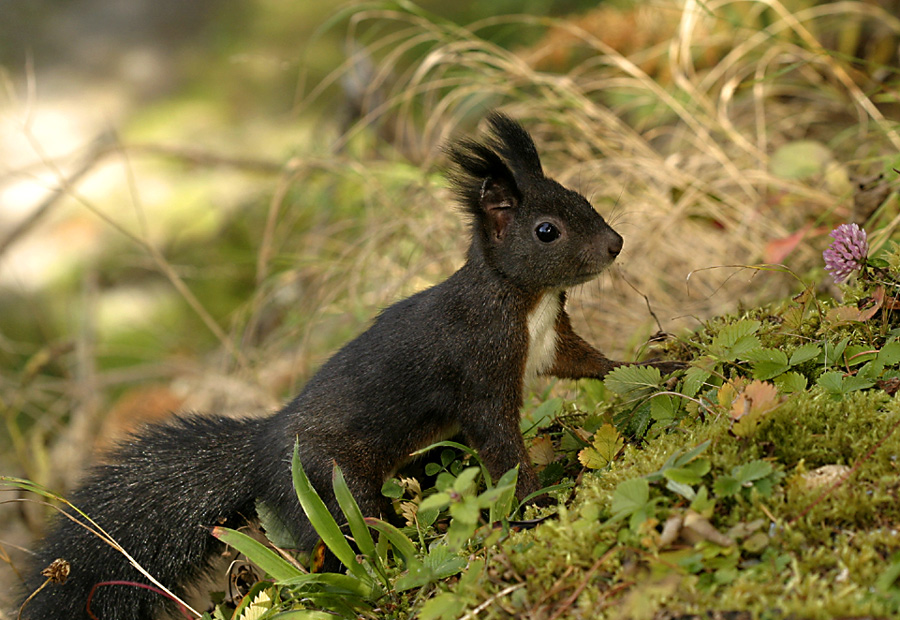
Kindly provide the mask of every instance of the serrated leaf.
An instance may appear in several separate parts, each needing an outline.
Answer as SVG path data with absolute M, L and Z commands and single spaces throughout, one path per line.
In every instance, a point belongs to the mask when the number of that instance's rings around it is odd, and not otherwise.
M 755 460 L 735 468 L 732 473 L 741 484 L 761 479 L 771 474 L 774 470 L 772 464 L 766 461 L 760 460 Z
M 293 524 L 285 520 L 281 513 L 271 508 L 268 503 L 258 500 L 256 503 L 256 511 L 260 524 L 264 529 L 266 538 L 275 546 L 285 549 L 301 548 L 301 544 L 294 536 L 291 527 Z
M 534 464 L 541 466 L 547 465 L 555 460 L 556 456 L 552 440 L 548 437 L 542 436 L 534 439 L 529 448 L 529 457 Z
M 769 362 L 785 364 L 785 366 L 788 362 L 787 355 L 779 349 L 762 347 L 746 354 L 743 359 L 750 362 Z
M 817 384 L 828 392 L 833 394 L 842 395 L 842 373 L 839 372 L 831 371 L 822 374 L 816 381 Z
M 654 367 L 629 365 L 615 368 L 604 378 L 604 385 L 611 391 L 619 395 L 632 398 L 638 398 L 643 395 L 648 394 L 658 388 L 661 382 L 660 370 Z
M 807 343 L 795 349 L 790 358 L 789 363 L 792 366 L 797 365 L 816 358 L 821 354 L 822 349 L 817 343 Z
M 797 372 L 792 371 L 783 374 L 775 378 L 774 382 L 779 392 L 788 394 L 802 392 L 806 390 L 808 382 L 806 377 Z
M 695 497 L 691 503 L 690 508 L 708 518 L 712 516 L 715 506 L 715 500 L 710 498 L 706 486 L 701 486 L 697 492 Z
M 693 398 L 700 390 L 711 375 L 710 372 L 699 367 L 691 366 L 685 373 L 682 385 L 682 393 L 689 398 Z
M 647 401 L 632 410 L 624 409 L 614 415 L 614 423 L 621 433 L 626 436 L 638 438 L 643 436 L 646 432 L 651 422 L 650 405 Z
M 875 381 L 871 380 L 867 377 L 851 376 L 853 375 L 844 377 L 842 384 L 844 393 L 865 389 L 867 389 L 875 385 Z
M 846 337 L 835 345 L 831 346 L 826 341 L 824 349 L 825 361 L 827 365 L 832 366 L 837 365 L 841 363 L 843 354 L 849 342 L 849 337 Z
M 649 500 L 649 484 L 647 480 L 642 478 L 637 478 L 624 481 L 618 484 L 613 494 L 611 509 L 614 514 L 631 514 L 645 507 Z
M 759 330 L 761 323 L 755 320 L 742 320 L 722 328 L 713 340 L 710 346 L 710 352 L 716 357 L 724 361 L 733 361 L 753 350 L 761 347 L 760 341 L 754 334 Z
M 765 381 L 773 378 L 785 372 L 790 368 L 785 355 L 785 362 L 771 361 L 764 361 L 752 364 L 752 373 L 755 380 Z
M 593 469 L 600 469 L 606 466 L 613 461 L 615 457 L 624 445 L 624 441 L 619 433 L 612 424 L 605 424 L 595 433 L 591 447 L 583 449 L 579 454 L 579 461 L 586 467 Z
M 678 418 L 679 406 L 679 401 L 672 397 L 667 395 L 655 395 L 650 402 L 650 414 L 653 420 L 666 424 L 670 423 Z
M 817 384 L 823 388 L 833 396 L 838 397 L 842 397 L 846 394 L 855 391 L 869 388 L 875 385 L 875 382 L 867 377 L 851 376 L 845 376 L 839 372 L 833 371 L 822 374 L 817 380 Z
M 886 366 L 900 364 L 900 342 L 895 341 L 887 344 L 878 352 L 877 358 L 879 362 Z
M 789 365 L 787 355 L 782 351 L 778 349 L 766 348 L 762 348 L 748 352 L 743 358 L 752 363 L 753 375 L 755 379 L 762 380 L 767 380 L 781 374 L 789 369 Z
M 874 359 L 878 352 L 871 349 L 871 347 L 859 345 L 850 345 L 845 349 L 844 356 L 847 366 L 857 366 Z
M 731 405 L 730 415 L 733 421 L 732 432 L 739 437 L 746 437 L 753 433 L 760 422 L 766 415 L 780 405 L 782 401 L 778 396 L 777 389 L 774 384 L 760 381 L 753 381 L 741 390 Z
M 729 497 L 738 494 L 742 488 L 740 482 L 732 476 L 724 475 L 718 477 L 715 481 L 713 487 L 716 496 L 721 497 Z
M 857 370 L 856 377 L 874 381 L 878 379 L 882 374 L 884 370 L 884 366 L 877 358 L 867 363 Z

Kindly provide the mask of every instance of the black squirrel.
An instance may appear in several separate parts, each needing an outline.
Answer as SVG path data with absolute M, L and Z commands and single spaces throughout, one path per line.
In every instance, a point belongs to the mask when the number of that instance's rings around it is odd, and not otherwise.
M 389 515 L 392 505 L 380 492 L 383 482 L 419 448 L 457 433 L 480 454 L 494 479 L 518 465 L 517 497 L 521 499 L 540 488 L 518 427 L 524 382 L 540 373 L 565 378 L 601 378 L 622 362 L 611 361 L 573 332 L 565 307 L 566 289 L 597 277 L 621 252 L 623 240 L 581 195 L 545 176 L 533 140 L 520 124 L 499 113 L 488 116 L 489 134 L 482 140 L 461 139 L 449 148 L 452 188 L 471 219 L 472 239 L 465 264 L 445 281 L 384 309 L 369 328 L 330 357 L 295 399 L 271 417 L 247 419 L 192 415 L 148 427 L 121 444 L 106 463 L 96 466 L 69 500 L 107 530 L 142 566 L 179 596 L 207 569 L 210 559 L 223 546 L 209 534 L 209 526 L 226 523 L 236 526 L 255 515 L 257 501 L 264 502 L 292 527 L 295 540 L 311 549 L 317 538 L 298 502 L 291 480 L 290 459 L 296 438 L 305 472 L 335 515 L 340 515 L 331 488 L 332 462 L 339 464 L 364 515 Z M 29 594 L 45 581 L 39 572 L 58 557 L 72 563 L 67 583 L 45 587 L 24 608 L 25 619 L 89 618 L 84 606 L 94 583 L 117 580 L 146 582 L 124 557 L 73 520 L 59 516 L 28 570 L 26 584 Z M 90 610 L 101 620 L 150 619 L 172 610 L 161 595 L 130 585 L 108 585 L 95 590 Z M 676 362 L 659 362 L 665 372 L 679 367 Z

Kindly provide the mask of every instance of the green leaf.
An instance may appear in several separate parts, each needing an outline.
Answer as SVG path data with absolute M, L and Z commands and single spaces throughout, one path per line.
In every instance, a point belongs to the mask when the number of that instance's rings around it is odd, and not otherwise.
M 878 353 L 877 358 L 884 366 L 888 366 L 900 364 L 900 342 L 894 341 L 885 345 Z
M 453 485 L 453 490 L 460 495 L 470 493 L 475 489 L 475 480 L 479 473 L 479 467 L 467 467 L 458 475 Z
M 650 415 L 654 420 L 663 424 L 670 424 L 678 418 L 679 408 L 679 401 L 668 395 L 655 395 L 650 402 Z
M 611 391 L 619 395 L 633 399 L 639 398 L 644 395 L 651 393 L 658 388 L 661 382 L 661 375 L 659 369 L 649 366 L 628 365 L 615 368 L 604 378 L 604 385 Z
M 817 379 L 816 383 L 828 392 L 833 394 L 842 395 L 842 373 L 833 371 L 824 373 Z
M 891 562 L 888 566 L 875 581 L 875 587 L 880 591 L 886 593 L 896 589 L 895 585 L 900 575 L 900 553 L 895 553 L 891 558 Z
M 613 513 L 618 514 L 631 514 L 645 507 L 649 500 L 649 484 L 647 480 L 643 478 L 637 478 L 624 481 L 618 484 L 613 494 L 611 508 Z
M 489 473 L 477 451 L 470 447 L 454 441 L 445 440 L 437 442 L 414 452 L 410 456 L 418 456 L 438 447 L 448 447 L 458 449 L 471 456 L 480 466 L 485 484 L 489 489 L 493 484 Z
M 420 563 L 416 556 L 416 548 L 412 541 L 395 526 L 391 524 L 376 518 L 366 517 L 365 521 L 368 526 L 380 532 L 389 540 L 395 551 L 402 557 L 407 568 L 415 567 Z
M 691 366 L 685 373 L 682 385 L 682 393 L 689 398 L 693 398 L 700 390 L 711 375 L 710 372 L 699 367 Z
M 278 620 L 334 620 L 335 616 L 334 614 L 317 610 L 292 610 L 290 611 L 282 612 L 273 617 Z
M 378 561 L 375 549 L 375 543 L 356 500 L 352 495 L 340 468 L 336 463 L 334 463 L 332 480 L 336 499 L 347 520 L 350 531 L 360 551 L 374 562 Z
M 245 555 L 269 575 L 275 579 L 281 581 L 304 575 L 302 571 L 290 563 L 274 551 L 258 541 L 238 531 L 219 526 L 212 527 L 212 535 Z
M 853 376 L 844 376 L 839 372 L 834 371 L 823 373 L 817 380 L 817 384 L 833 396 L 841 398 L 846 394 L 851 392 L 869 388 L 875 385 L 876 382 L 867 377 Z
M 741 320 L 734 324 L 723 327 L 713 340 L 710 346 L 710 353 L 722 361 L 734 361 L 752 351 L 761 347 L 760 341 L 754 334 L 759 330 L 761 323 L 755 320 Z
M 555 397 L 544 402 L 528 415 L 521 420 L 520 427 L 523 433 L 547 427 L 551 425 L 562 411 L 563 405 L 563 401 L 560 397 Z
M 766 461 L 760 460 L 755 460 L 735 468 L 732 473 L 738 480 L 742 484 L 763 478 L 771 474 L 774 470 L 772 464 Z
M 678 482 L 672 480 L 668 480 L 666 486 L 667 489 L 685 498 L 689 501 L 693 501 L 696 496 L 696 493 L 690 485 Z
M 454 620 L 462 615 L 462 613 L 466 606 L 465 600 L 458 595 L 448 592 L 441 592 L 441 593 L 425 602 L 419 615 L 420 620 Z
M 774 378 L 774 382 L 779 392 L 788 394 L 802 392 L 806 390 L 808 383 L 806 377 L 797 372 L 790 371 Z
M 502 476 L 493 490 L 486 491 L 483 495 L 487 496 L 493 492 L 489 508 L 489 517 L 491 524 L 508 517 L 513 510 L 515 499 L 515 491 L 517 482 L 518 470 L 518 465 L 512 469 L 508 471 Z
M 618 430 L 624 435 L 634 437 L 642 437 L 646 432 L 651 420 L 651 407 L 649 402 L 645 402 L 631 410 L 624 408 L 615 414 L 614 418 L 614 422 Z
M 794 366 L 816 358 L 821 354 L 821 347 L 816 343 L 812 342 L 803 345 L 794 350 L 790 358 L 789 365 Z
M 752 362 L 753 377 L 758 380 L 767 380 L 786 372 L 790 367 L 787 356 L 783 351 L 776 349 L 762 348 L 749 352 L 744 358 Z
M 844 354 L 844 357 L 848 366 L 857 366 L 876 358 L 877 351 L 873 351 L 871 347 L 859 345 L 851 345 L 846 347 Z
M 847 393 L 858 390 L 867 389 L 875 385 L 876 382 L 866 377 L 852 376 L 843 377 L 843 392 Z
M 693 470 L 689 468 L 670 468 L 663 471 L 663 476 L 667 479 L 682 484 L 690 485 L 699 484 L 701 481 L 701 476 Z
M 600 428 L 594 435 L 592 445 L 584 449 L 579 453 L 578 458 L 582 465 L 591 469 L 602 469 L 612 462 L 615 457 L 624 445 L 624 441 L 619 433 L 613 425 L 607 423 Z
M 381 491 L 382 495 L 392 499 L 398 499 L 402 497 L 404 493 L 404 489 L 395 478 L 389 478 L 383 485 Z
M 442 511 L 448 507 L 451 501 L 451 497 L 449 493 L 445 492 L 439 492 L 424 498 L 418 508 L 419 512 L 434 510 Z
M 657 481 L 664 477 L 665 472 L 670 469 L 675 468 L 689 467 L 693 468 L 694 466 L 691 462 L 695 459 L 711 444 L 711 440 L 706 440 L 685 453 L 678 451 L 674 452 L 666 461 L 660 470 L 647 475 L 643 478 L 651 482 Z M 709 470 L 709 461 L 706 459 L 700 459 L 702 462 L 695 471 L 704 476 Z
M 320 589 L 337 594 L 353 596 L 366 599 L 377 596 L 378 592 L 359 580 L 355 576 L 336 573 L 310 573 L 298 575 L 289 579 L 279 580 L 282 585 L 307 589 Z
M 831 343 L 825 342 L 824 350 L 825 364 L 828 366 L 842 365 L 842 360 L 843 354 L 849 342 L 849 337 L 846 337 L 834 346 L 828 346 Z
M 481 507 L 476 497 L 464 497 L 450 504 L 449 512 L 454 521 L 458 521 L 468 525 L 476 525 L 481 517 Z
M 399 592 L 423 586 L 459 573 L 467 565 L 466 558 L 460 557 L 450 550 L 446 544 L 440 544 L 433 547 L 423 563 L 410 570 L 395 581 L 394 586 L 395 590 Z
M 695 497 L 691 503 L 690 508 L 708 518 L 710 518 L 715 507 L 715 500 L 710 498 L 706 486 L 701 486 L 697 492 Z
M 363 581 L 372 581 L 365 569 L 356 559 L 356 554 L 350 546 L 337 523 L 310 482 L 304 471 L 299 455 L 298 443 L 295 443 L 292 459 L 292 472 L 293 484 L 304 512 L 312 525 L 325 544 L 343 565 L 355 576 Z
M 720 497 L 729 497 L 738 494 L 742 488 L 740 482 L 732 476 L 724 475 L 717 478 L 714 482 L 713 489 L 716 495 Z
M 300 543 L 295 539 L 291 527 L 292 523 L 285 521 L 280 513 L 272 508 L 265 502 L 257 500 L 256 509 L 260 524 L 264 529 L 266 538 L 274 545 L 281 548 L 291 549 L 301 547 Z

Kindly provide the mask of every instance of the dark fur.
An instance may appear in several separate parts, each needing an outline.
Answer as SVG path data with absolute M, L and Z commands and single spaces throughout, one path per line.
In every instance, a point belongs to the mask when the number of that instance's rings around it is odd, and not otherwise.
M 449 149 L 454 189 L 472 219 L 472 241 L 465 266 L 442 283 L 384 309 L 370 328 L 333 355 L 291 403 L 270 418 L 246 420 L 190 416 L 146 429 L 112 455 L 113 464 L 97 466 L 70 500 L 92 517 L 158 579 L 179 594 L 201 573 L 220 546 L 209 534 L 208 527 L 254 517 L 257 499 L 277 510 L 300 544 L 310 546 L 316 538 L 300 507 L 291 484 L 290 457 L 296 437 L 305 470 L 333 512 L 338 511 L 331 490 L 332 460 L 339 464 L 365 515 L 387 514 L 391 507 L 380 491 L 381 485 L 415 450 L 457 431 L 480 453 L 494 478 L 519 465 L 518 497 L 522 498 L 539 488 L 518 427 L 529 341 L 527 315 L 547 292 L 565 299 L 564 288 L 592 279 L 616 257 L 622 240 L 580 195 L 544 176 L 534 143 L 522 127 L 502 114 L 489 116 L 490 134 L 484 141 L 463 140 Z M 49 585 L 26 608 L 26 619 L 86 618 L 85 602 L 92 583 L 115 579 L 145 581 L 119 554 L 69 519 L 59 518 L 27 572 L 29 593 L 43 581 L 38 572 L 58 556 L 71 561 L 72 573 L 66 585 Z M 574 333 L 563 308 L 556 321 L 556 353 L 545 373 L 568 378 L 601 377 L 616 365 Z M 101 620 L 149 619 L 167 609 L 161 596 L 133 587 L 107 586 L 97 591 L 91 606 Z M 534 228 L 543 221 L 551 221 L 562 231 L 555 243 L 540 242 Z

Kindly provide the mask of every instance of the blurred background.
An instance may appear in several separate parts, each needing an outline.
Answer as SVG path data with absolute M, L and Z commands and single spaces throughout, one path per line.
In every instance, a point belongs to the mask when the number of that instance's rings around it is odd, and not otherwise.
M 890 244 L 897 225 L 900 5 L 896 0 L 832 2 L 654 0 L 334 3 L 263 0 L 0 0 L 0 474 L 25 477 L 64 494 L 122 433 L 179 410 L 262 415 L 294 395 L 330 353 L 363 329 L 380 308 L 443 279 L 461 265 L 469 237 L 445 184 L 442 146 L 453 136 L 472 134 L 488 109 L 504 109 L 534 133 L 547 173 L 584 194 L 626 239 L 624 253 L 609 274 L 574 291 L 570 308 L 576 328 L 613 358 L 633 359 L 647 353 L 647 340 L 660 330 L 684 337 L 713 315 L 787 298 L 808 285 L 837 294 L 820 261 L 832 227 L 851 220 L 867 228 L 874 249 Z M 26 546 L 42 531 L 49 509 L 7 491 L 0 499 L 0 582 L 14 581 Z

